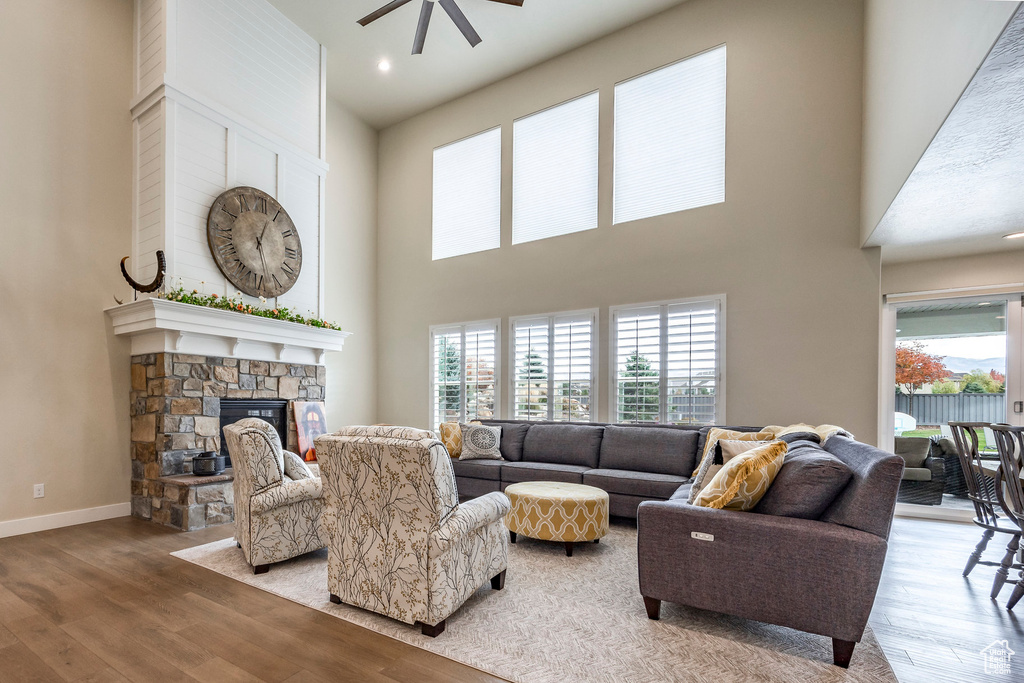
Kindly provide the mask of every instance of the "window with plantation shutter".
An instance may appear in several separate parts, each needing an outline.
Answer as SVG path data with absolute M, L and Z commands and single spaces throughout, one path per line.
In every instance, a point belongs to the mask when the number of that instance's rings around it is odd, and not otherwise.
M 724 45 L 615 85 L 614 95 L 614 165 L 613 220 L 614 224 L 680 211 L 725 201 L 726 89 L 726 49 Z
M 497 375 L 498 321 L 481 322 L 431 328 L 431 420 L 434 430 L 443 422 L 466 422 L 478 419 L 490 419 L 498 417 Z
M 647 305 L 612 308 L 614 384 L 613 414 L 617 422 L 684 424 L 709 424 L 722 420 L 724 392 L 722 387 L 724 296 L 705 300 L 669 302 Z
M 513 133 L 513 197 L 512 242 L 516 244 L 597 228 L 598 222 L 599 94 L 595 92 L 514 121 Z
M 512 394 L 514 419 L 574 422 L 588 422 L 593 420 L 593 406 L 596 356 L 595 328 L 597 315 L 595 310 L 546 316 L 515 318 L 511 321 L 513 365 Z
M 500 247 L 501 157 L 501 128 L 496 128 L 433 150 L 432 259 L 436 260 Z

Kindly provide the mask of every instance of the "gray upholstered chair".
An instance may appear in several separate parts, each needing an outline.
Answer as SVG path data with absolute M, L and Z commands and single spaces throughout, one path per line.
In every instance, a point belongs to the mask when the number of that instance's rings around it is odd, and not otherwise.
M 659 619 L 662 600 L 784 626 L 832 638 L 834 663 L 846 668 L 866 626 L 881 575 L 904 461 L 899 457 L 845 437 L 835 435 L 823 448 L 852 470 L 852 478 L 816 520 L 700 507 L 678 500 L 640 503 L 638 514 L 639 585 L 650 619 Z
M 331 602 L 354 605 L 411 624 L 420 623 L 425 636 L 438 636 L 444 629 L 446 619 L 480 587 L 490 579 L 492 588 L 503 589 L 510 536 L 503 521 L 511 506 L 504 493 L 492 492 L 460 505 L 450 456 L 442 443 L 431 432 L 402 427 L 350 427 L 314 440 L 325 488 L 324 524 L 328 545 L 328 586 Z
M 283 449 L 276 429 L 265 421 L 255 418 L 246 418 L 223 428 L 234 471 L 235 539 L 255 574 L 265 573 L 271 564 L 326 547 L 326 539 L 322 531 L 320 518 L 323 505 L 321 478 L 295 454 Z
M 954 443 L 949 438 L 931 439 L 927 437 L 896 437 L 894 452 L 906 462 L 898 497 L 898 502 L 925 505 L 941 505 L 946 484 L 946 476 L 947 455 L 951 457 L 951 462 L 955 465 L 956 452 Z

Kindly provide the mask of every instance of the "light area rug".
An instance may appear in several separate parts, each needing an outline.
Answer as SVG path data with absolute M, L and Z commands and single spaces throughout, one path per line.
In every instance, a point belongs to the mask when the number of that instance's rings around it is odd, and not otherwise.
M 573 681 L 631 683 L 661 681 L 790 683 L 796 681 L 877 683 L 897 681 L 870 629 L 856 649 L 849 671 L 831 665 L 831 639 L 789 629 L 665 603 L 659 621 L 648 620 L 637 584 L 636 529 L 615 524 L 599 544 L 577 544 L 572 558 L 565 556 L 563 545 L 523 538 L 511 547 L 505 588 L 498 592 L 485 585 L 448 619 L 446 631 L 434 640 L 422 635 L 419 628 L 350 606 L 330 604 L 327 586 L 326 549 L 273 566 L 267 574 L 254 576 L 232 538 L 172 553 L 177 557 L 271 593 L 511 681 L 554 683 Z

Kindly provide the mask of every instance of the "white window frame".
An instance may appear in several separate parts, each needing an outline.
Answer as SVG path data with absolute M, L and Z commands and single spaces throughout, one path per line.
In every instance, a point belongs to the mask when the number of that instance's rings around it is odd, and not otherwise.
M 495 333 L 494 385 L 495 399 L 493 419 L 501 419 L 501 370 L 502 364 L 501 319 L 485 320 L 460 323 L 433 325 L 429 327 L 428 337 L 429 359 L 427 384 L 429 413 L 428 420 L 429 429 L 434 430 L 438 426 L 434 424 L 435 414 L 435 400 L 436 386 L 434 382 L 434 373 L 437 361 L 435 354 L 435 337 L 439 333 L 459 332 L 461 337 L 460 402 L 460 412 L 459 421 L 463 423 L 467 422 L 466 407 L 466 334 L 475 330 L 490 329 Z
M 618 351 L 618 336 L 617 323 L 620 312 L 649 307 L 661 307 L 661 336 L 659 369 L 667 368 L 667 347 L 664 341 L 666 336 L 667 320 L 666 314 L 669 306 L 713 302 L 717 305 L 715 350 L 716 363 L 715 424 L 726 424 L 726 294 L 713 295 L 613 306 L 609 307 L 609 375 L 609 423 L 618 423 L 617 359 Z M 659 379 L 659 424 L 668 424 L 665 419 L 667 415 L 667 387 L 662 375 Z
M 612 210 L 611 221 L 613 226 L 639 221 L 724 203 L 726 200 L 727 186 L 728 114 L 728 56 L 726 43 L 722 43 L 685 57 L 649 70 L 616 83 L 613 89 L 612 153 Z M 619 99 L 618 87 L 680 65 L 688 61 L 708 55 L 720 50 L 726 55 L 725 80 L 726 100 L 723 112 L 725 126 L 722 153 L 722 192 L 720 200 L 679 207 L 670 210 L 636 216 L 619 216 L 620 159 L 618 151 L 621 145 Z
M 515 414 L 516 394 L 516 367 L 515 331 L 517 323 L 547 321 L 549 333 L 548 384 L 548 397 L 552 396 L 554 391 L 554 374 L 551 370 L 554 354 L 554 327 L 556 322 L 569 318 L 580 319 L 589 318 L 591 322 L 591 356 L 590 421 L 572 424 L 586 424 L 598 422 L 599 390 L 599 310 L 595 308 L 564 312 L 510 317 L 508 327 L 509 380 L 507 384 L 510 407 L 508 413 L 509 419 L 518 419 Z M 547 408 L 547 417 L 544 421 L 553 421 L 553 404 L 549 400 Z
M 431 151 L 431 261 L 438 261 L 497 249 L 501 248 L 502 206 L 503 200 L 506 189 L 503 176 L 504 154 L 504 132 L 501 125 L 497 125 L 438 146 Z M 490 235 L 491 239 L 496 237 L 496 243 L 490 243 L 486 246 L 475 247 L 469 251 L 461 251 L 457 253 L 438 255 L 436 242 L 437 196 L 437 179 L 436 168 L 438 152 L 459 144 L 494 133 L 498 136 L 498 155 L 496 173 L 498 196 L 498 203 L 496 216 L 488 216 L 488 220 L 496 219 L 496 235 Z
M 518 118 L 513 121 L 512 132 L 513 143 L 512 148 L 513 169 L 511 182 L 512 204 L 512 245 L 516 245 L 598 229 L 600 222 L 600 178 L 601 146 L 601 99 L 600 90 L 593 90 Z M 593 183 L 593 221 L 584 227 L 575 227 L 569 230 L 537 237 L 525 237 L 517 232 L 517 220 L 519 216 L 517 209 L 517 184 L 516 179 L 519 168 L 517 164 L 517 154 L 520 150 L 518 145 L 520 130 L 519 125 L 535 117 L 542 116 L 562 107 L 578 103 L 592 97 L 596 102 L 595 130 L 596 136 L 596 147 L 591 179 Z M 520 229 L 528 227 L 524 225 Z

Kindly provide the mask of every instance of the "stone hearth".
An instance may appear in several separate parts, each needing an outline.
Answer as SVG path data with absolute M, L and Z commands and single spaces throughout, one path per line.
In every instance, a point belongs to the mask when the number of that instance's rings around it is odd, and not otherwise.
M 323 400 L 326 383 L 326 366 L 164 352 L 133 356 L 131 370 L 131 404 L 132 514 L 186 531 L 234 521 L 231 471 L 217 477 L 192 476 L 192 457 L 205 451 L 220 451 L 220 398 L 307 400 Z M 297 436 L 292 408 L 289 403 L 287 449 L 297 451 Z

